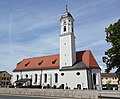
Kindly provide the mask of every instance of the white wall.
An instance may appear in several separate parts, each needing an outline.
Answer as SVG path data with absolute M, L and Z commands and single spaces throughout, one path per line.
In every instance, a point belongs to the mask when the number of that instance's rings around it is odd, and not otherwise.
M 49 70 L 43 70 L 42 73 L 42 86 L 46 86 L 48 83 L 51 87 L 52 86 L 56 85 L 58 87 L 62 84 L 64 84 L 66 88 L 66 82 L 68 86 L 72 89 L 77 88 L 77 84 L 81 84 L 81 88 L 83 89 L 84 88 L 88 88 L 87 78 L 87 74 L 86 70 L 76 70 L 72 71 L 74 70 L 70 71 L 60 71 L 57 69 L 53 69 Z M 35 71 L 22 71 L 22 73 L 18 72 L 13 72 L 13 82 L 12 80 L 13 84 L 17 79 L 17 75 L 21 76 L 20 75 L 20 74 L 24 76 L 22 77 L 25 78 L 27 77 L 24 75 L 28 74 L 28 78 L 30 79 L 32 75 L 32 85 L 39 85 L 40 85 L 40 78 L 41 70 L 37 70 Z M 58 75 L 58 83 L 55 83 L 55 73 L 59 74 Z M 47 83 L 44 82 L 44 74 L 47 74 Z M 37 82 L 36 84 L 34 83 L 35 81 L 35 74 L 36 74 L 38 75 Z M 77 72 L 80 72 L 80 75 L 76 75 Z M 61 75 L 61 73 L 64 73 L 64 76 Z
M 76 59 L 75 43 L 75 38 L 72 34 L 68 34 L 70 35 L 62 36 L 60 38 L 60 68 L 61 68 L 65 66 L 71 66 L 75 63 Z
M 66 84 L 67 82 L 67 86 L 71 88 L 72 89 L 77 88 L 77 84 L 81 84 L 81 89 L 86 88 L 88 88 L 87 78 L 87 74 L 86 70 L 76 70 L 72 71 L 60 71 L 60 74 L 63 73 L 64 73 L 64 76 L 62 76 L 60 75 L 60 84 L 64 84 L 66 88 Z M 81 75 L 76 75 L 77 72 L 81 73 L 79 74 Z
M 12 83 L 14 83 L 17 79 L 17 75 L 19 75 L 19 79 L 21 79 L 21 77 L 20 76 L 22 75 L 24 79 L 25 78 L 27 77 L 25 75 L 27 74 L 29 79 L 31 79 L 32 76 L 32 85 L 40 85 L 40 80 L 41 70 L 35 70 L 33 71 L 27 71 L 17 72 L 13 72 L 13 79 Z M 55 73 L 58 73 L 60 71 L 57 69 L 52 69 L 50 70 L 42 70 L 42 85 L 44 86 L 48 84 L 51 84 L 52 82 L 52 85 L 55 84 L 57 85 L 57 83 L 55 83 L 55 75 L 54 77 Z M 47 74 L 47 83 L 44 82 L 44 74 Z M 37 77 L 37 83 L 35 83 L 35 74 L 39 75 Z M 50 76 L 51 75 L 52 81 L 51 83 L 50 79 L 51 81 Z M 21 74 L 21 75 L 20 75 L 20 74 Z

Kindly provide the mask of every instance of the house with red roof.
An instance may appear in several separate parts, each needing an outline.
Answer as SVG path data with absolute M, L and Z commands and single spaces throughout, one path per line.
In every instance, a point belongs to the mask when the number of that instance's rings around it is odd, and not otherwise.
M 59 36 L 60 38 L 60 54 L 56 54 L 48 56 L 43 56 L 31 58 L 24 59 L 18 63 L 16 67 L 13 71 L 13 84 L 17 86 L 40 86 L 43 88 L 48 88 L 46 87 L 52 88 L 71 89 L 82 89 L 80 90 L 87 89 L 96 89 L 100 90 L 102 89 L 101 78 L 101 70 L 92 53 L 90 50 L 78 51 L 76 53 L 75 43 L 74 26 L 74 21 L 73 17 L 70 12 L 69 13 L 67 9 L 66 10 L 62 15 L 60 19 L 61 27 L 61 31 Z

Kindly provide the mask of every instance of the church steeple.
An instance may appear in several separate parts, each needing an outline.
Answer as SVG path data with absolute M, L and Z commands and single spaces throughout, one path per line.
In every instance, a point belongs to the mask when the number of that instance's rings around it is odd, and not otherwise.
M 60 19 L 61 25 L 60 41 L 60 68 L 64 67 L 65 66 L 73 66 L 73 65 L 76 61 L 76 54 L 75 43 L 74 28 L 74 20 L 70 12 L 68 12 L 68 9 L 66 4 L 66 10 L 62 15 Z
M 66 6 L 66 12 L 63 13 L 60 20 L 61 24 L 61 34 L 64 33 L 62 34 L 70 32 L 68 33 L 74 33 L 74 28 L 73 30 L 74 26 L 74 23 L 73 25 L 74 21 L 74 20 L 70 12 L 68 12 L 67 5 Z

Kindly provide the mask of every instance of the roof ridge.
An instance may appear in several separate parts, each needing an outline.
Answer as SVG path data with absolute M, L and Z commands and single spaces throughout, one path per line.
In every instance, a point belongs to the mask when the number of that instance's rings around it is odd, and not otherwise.
M 49 57 L 58 55 L 60 54 L 53 54 L 53 55 L 41 56 L 29 58 L 24 58 L 23 60 L 31 59 L 40 58 Z
M 50 54 L 52 55 L 41 56 L 29 58 L 25 58 L 22 60 L 25 60 L 37 58 L 41 58 L 54 56 L 58 55 L 60 54 Z M 76 53 L 89 51 L 91 50 L 82 50 L 80 51 L 76 51 Z

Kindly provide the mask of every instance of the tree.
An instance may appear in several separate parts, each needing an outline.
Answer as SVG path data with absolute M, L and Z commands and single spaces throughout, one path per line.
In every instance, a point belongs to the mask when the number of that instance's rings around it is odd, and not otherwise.
M 119 74 L 120 74 L 120 18 L 116 23 L 112 24 L 111 23 L 109 27 L 105 29 L 106 35 L 106 41 L 111 44 L 111 48 L 106 51 L 105 52 L 105 56 L 103 57 L 103 61 L 106 65 L 107 69 L 106 67 L 105 72 L 109 73 L 110 71 L 111 70 L 115 68 L 116 68 L 116 73 Z
M 106 85 L 106 86 L 109 91 L 112 87 L 110 83 L 111 83 L 111 80 L 109 80 Z

